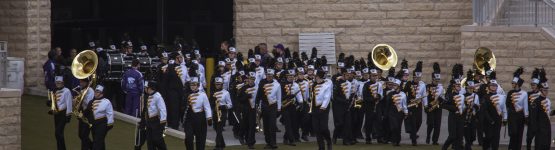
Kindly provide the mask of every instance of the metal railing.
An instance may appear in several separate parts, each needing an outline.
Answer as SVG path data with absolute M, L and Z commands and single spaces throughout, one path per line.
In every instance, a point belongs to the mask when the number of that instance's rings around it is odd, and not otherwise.
M 504 25 L 508 26 L 515 25 L 523 25 L 546 26 L 555 26 L 555 2 L 552 0 L 473 0 L 473 19 L 475 24 L 482 26 L 487 26 Z

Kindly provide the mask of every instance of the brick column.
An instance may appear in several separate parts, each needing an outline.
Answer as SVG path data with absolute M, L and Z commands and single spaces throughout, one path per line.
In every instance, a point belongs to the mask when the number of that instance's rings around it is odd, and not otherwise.
M 30 91 L 34 89 L 44 90 L 43 82 L 42 65 L 47 59 L 47 54 L 50 49 L 51 38 L 50 19 L 51 8 L 49 0 L 2 0 L 0 3 L 0 41 L 8 41 L 8 56 L 25 58 L 25 75 L 24 73 L 26 92 Z
M 0 149 L 5 150 L 20 150 L 21 148 L 21 98 L 21 94 L 20 90 L 14 89 L 0 89 Z

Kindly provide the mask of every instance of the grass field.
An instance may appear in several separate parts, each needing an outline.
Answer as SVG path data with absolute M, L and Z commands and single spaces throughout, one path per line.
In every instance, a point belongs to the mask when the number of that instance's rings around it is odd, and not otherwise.
M 56 149 L 56 143 L 54 135 L 54 128 L 53 117 L 47 114 L 48 109 L 45 105 L 45 97 L 30 96 L 26 95 L 22 97 L 22 150 L 51 150 Z M 106 140 L 107 149 L 112 150 L 131 150 L 133 147 L 134 139 L 134 127 L 133 125 L 116 120 L 115 126 L 108 134 Z M 388 144 L 374 144 L 372 145 L 360 144 L 352 146 L 334 145 L 334 149 L 339 150 L 364 150 L 369 149 L 392 150 L 406 149 L 407 150 L 429 150 L 440 149 L 440 146 L 424 145 L 415 146 L 403 145 L 399 147 L 394 147 Z M 77 120 L 73 117 L 71 121 L 66 127 L 65 132 L 66 147 L 70 150 L 80 149 L 80 141 L 77 132 Z M 296 147 L 290 146 L 278 145 L 279 149 L 312 150 L 316 149 L 316 142 L 308 142 L 306 143 L 298 143 Z M 185 149 L 183 141 L 172 137 L 166 137 L 165 140 L 169 150 L 181 149 Z M 242 150 L 246 149 L 246 146 L 231 146 L 226 148 L 232 150 Z M 265 145 L 256 145 L 255 149 L 262 149 Z M 146 145 L 142 148 L 146 150 Z M 231 137 L 223 137 L 226 138 L 233 138 Z M 213 149 L 209 147 L 206 149 Z M 475 149 L 479 149 L 477 146 Z

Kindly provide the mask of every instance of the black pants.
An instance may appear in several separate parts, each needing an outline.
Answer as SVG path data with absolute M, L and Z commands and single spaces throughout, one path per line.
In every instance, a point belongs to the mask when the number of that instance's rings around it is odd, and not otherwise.
M 110 99 L 112 104 L 115 104 L 114 109 L 120 112 L 123 112 L 125 103 L 125 97 L 121 88 L 121 82 L 119 81 L 108 81 L 110 82 L 106 82 L 106 86 L 104 87 L 107 87 L 105 95 L 108 99 Z
M 541 114 L 543 115 L 540 115 L 537 122 L 538 128 L 536 135 L 535 142 L 535 149 L 538 150 L 546 150 L 550 149 L 551 141 L 551 125 L 547 115 Z
M 432 137 L 431 138 L 433 143 L 437 143 L 439 138 L 439 135 L 441 130 L 442 110 L 440 109 L 436 109 L 431 112 L 427 113 L 427 134 L 426 139 L 430 139 L 430 135 L 432 135 Z
M 534 124 L 530 122 L 529 121 L 527 126 L 526 141 L 526 146 L 527 150 L 531 150 L 532 148 L 532 144 L 536 135 L 536 130 L 532 125 Z
M 465 122 L 464 131 L 464 138 L 465 142 L 464 149 L 467 150 L 471 150 L 472 148 L 473 143 L 476 139 L 476 124 L 477 124 L 475 120 L 471 120 L 470 122 Z
M 462 145 L 464 133 L 464 122 L 463 118 L 459 115 L 454 113 L 450 113 L 449 115 L 448 122 L 448 136 L 443 146 L 442 145 L 442 150 L 446 150 L 452 145 L 455 150 L 461 150 L 463 149 Z
M 146 143 L 147 135 L 146 125 L 144 122 L 143 125 L 140 125 L 137 130 L 135 134 L 138 135 L 135 138 L 136 145 L 135 146 L 135 150 L 141 150 L 141 147 Z
M 404 116 L 403 116 L 402 112 L 390 112 L 389 117 L 389 122 L 391 138 L 391 142 L 394 144 L 399 144 L 401 139 L 401 132 L 402 124 Z
M 292 106 L 290 105 L 282 109 L 283 113 L 282 112 L 282 117 L 285 129 L 285 132 L 283 137 L 284 141 L 285 144 L 286 142 L 286 141 L 290 143 L 294 143 L 296 138 L 295 137 L 294 130 L 293 119 L 295 115 L 295 106 Z M 297 132 L 298 134 L 298 131 Z
M 514 150 L 520 150 L 522 146 L 522 142 L 524 126 L 524 115 L 521 111 L 521 113 L 510 113 L 508 117 L 508 130 L 510 139 L 509 144 L 509 149 Z
M 168 127 L 172 128 L 177 130 L 179 126 L 180 116 L 180 114 L 183 112 L 180 112 L 180 108 L 181 94 L 180 95 L 178 91 L 169 91 L 167 94 L 168 99 L 165 99 L 165 101 L 167 108 L 167 119 Z
M 165 127 L 160 124 L 160 120 L 157 118 L 153 119 L 148 120 L 146 125 L 147 127 L 146 133 L 147 137 L 147 142 L 148 150 L 165 150 L 167 149 L 163 136 L 164 129 Z
M 93 139 L 92 146 L 92 150 L 104 150 L 106 149 L 105 144 L 105 138 L 108 131 L 107 125 L 107 121 L 106 119 L 102 119 L 100 120 L 96 120 L 95 123 L 93 123 L 91 130 Z
M 262 119 L 264 123 L 263 124 L 263 130 L 265 138 L 266 144 L 270 146 L 276 147 L 276 128 L 277 128 L 276 124 L 277 108 L 277 104 L 272 104 L 274 105 L 267 106 L 263 106 L 262 109 Z
M 251 108 L 249 106 L 242 109 L 242 119 L 240 122 L 240 130 L 239 134 L 240 140 L 244 139 L 247 145 L 252 146 L 256 143 L 255 137 L 256 127 L 256 110 Z
M 332 143 L 328 126 L 329 110 L 330 109 L 322 110 L 318 108 L 313 108 L 311 116 L 312 126 L 312 128 L 316 136 L 317 141 L 319 150 L 324 150 L 326 144 L 330 149 L 332 144 Z
M 416 144 L 417 140 L 417 134 L 422 122 L 422 111 L 421 107 L 417 107 L 419 108 L 410 108 L 409 111 L 410 114 L 409 115 L 405 121 L 405 131 L 410 134 L 411 143 Z
M 91 132 L 91 128 L 90 128 L 89 124 L 88 124 L 84 122 L 80 119 L 78 119 L 78 135 L 81 141 L 81 150 L 88 150 L 92 149 L 92 142 L 89 136 L 90 136 Z
M 372 111 L 366 111 L 365 114 L 365 118 L 364 129 L 366 137 L 366 141 L 371 141 L 372 139 L 372 137 L 377 138 L 375 131 L 377 131 L 378 130 L 373 130 L 374 128 L 374 123 L 378 121 L 377 120 L 376 113 Z
M 225 120 L 223 116 L 227 116 L 227 109 L 221 109 L 222 115 L 221 121 L 219 123 L 217 120 L 216 112 L 212 113 L 214 114 L 213 117 L 215 122 L 214 123 L 213 127 L 216 132 L 216 136 L 215 143 L 216 143 L 215 147 L 218 148 L 225 148 L 225 143 L 224 138 L 222 132 L 223 132 L 223 128 L 225 124 Z M 223 108 L 222 106 L 221 108 Z
M 501 128 L 501 123 L 500 119 L 499 121 L 494 121 L 494 124 L 484 123 L 483 129 L 485 133 L 485 135 L 484 140 L 482 145 L 483 149 L 487 149 L 496 150 L 499 148 L 499 144 Z
M 364 117 L 364 109 L 362 108 L 354 108 L 350 109 L 353 111 L 352 114 L 352 126 L 351 130 L 352 132 L 353 140 L 356 140 L 356 138 L 362 137 L 362 128 Z
M 235 136 L 239 136 L 240 130 L 241 130 L 240 125 L 240 121 L 241 121 L 243 116 L 241 115 L 242 113 L 236 106 L 236 105 L 233 106 L 236 108 L 227 111 L 228 113 L 228 118 L 229 122 L 233 127 L 232 126 L 233 135 Z
M 55 138 L 56 138 L 57 149 L 60 150 L 65 150 L 66 148 L 65 143 L 64 132 L 65 126 L 67 123 L 66 112 L 65 110 L 63 111 L 58 112 L 60 113 L 54 114 Z
M 204 150 L 205 148 L 206 137 L 207 131 L 207 124 L 205 112 L 201 112 L 195 113 L 190 109 L 189 109 L 186 115 L 187 115 L 187 120 L 184 121 L 184 130 L 186 135 L 185 140 L 185 145 L 187 150 L 195 150 L 195 146 L 196 146 L 196 150 Z
M 298 115 L 300 119 L 299 123 L 301 123 L 300 127 L 302 131 L 302 136 L 309 136 L 309 134 L 315 134 L 312 129 L 313 125 L 312 124 L 312 118 L 311 114 L 308 113 L 309 109 L 309 105 L 308 104 L 304 104 L 305 107 L 302 110 L 299 115 Z

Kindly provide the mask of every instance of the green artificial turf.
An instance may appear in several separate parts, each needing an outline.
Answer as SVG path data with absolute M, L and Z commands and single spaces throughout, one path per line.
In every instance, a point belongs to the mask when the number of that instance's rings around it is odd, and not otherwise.
M 53 116 L 47 114 L 48 107 L 45 104 L 45 97 L 24 95 L 22 98 L 22 150 L 52 150 L 56 149 L 56 141 L 54 135 L 54 129 Z M 132 150 L 134 143 L 134 126 L 125 122 L 116 120 L 114 128 L 108 133 L 106 140 L 107 149 L 112 150 Z M 350 146 L 334 145 L 334 150 L 365 150 L 369 149 L 390 150 L 397 150 L 401 149 L 410 150 L 429 150 L 440 149 L 440 146 L 424 145 L 415 146 L 405 145 L 398 147 L 391 146 L 390 144 L 373 144 L 371 145 L 361 144 Z M 66 145 L 68 150 L 75 150 L 80 149 L 80 141 L 77 132 L 77 120 L 73 117 L 71 121 L 66 127 L 65 132 L 65 137 Z M 306 143 L 297 143 L 297 146 L 292 146 L 278 145 L 279 149 L 312 150 L 317 149 L 316 142 L 308 142 Z M 184 145 L 182 140 L 167 136 L 169 137 L 164 138 L 169 150 L 181 149 L 185 149 Z M 245 146 L 229 146 L 225 149 L 234 150 L 244 150 L 248 148 Z M 263 149 L 264 145 L 256 145 L 255 149 Z M 208 150 L 212 149 L 211 147 L 207 147 Z M 146 145 L 142 148 L 146 150 Z M 477 146 L 475 149 L 479 149 Z

